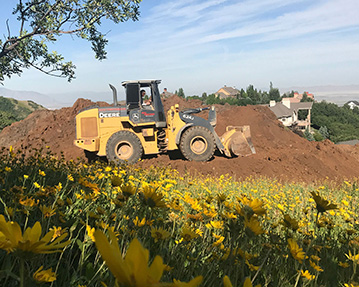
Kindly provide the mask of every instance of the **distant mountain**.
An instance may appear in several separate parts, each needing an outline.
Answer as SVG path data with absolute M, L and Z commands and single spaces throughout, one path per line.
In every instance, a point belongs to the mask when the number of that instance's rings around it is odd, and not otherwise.
M 113 101 L 112 91 L 109 89 L 105 92 L 94 92 L 84 91 L 61 93 L 52 93 L 47 95 L 32 91 L 19 91 L 11 90 L 4 88 L 0 88 L 0 96 L 7 98 L 13 98 L 19 100 L 30 100 L 35 102 L 49 109 L 58 109 L 64 107 L 71 107 L 76 101 L 79 98 L 89 99 L 95 102 L 98 101 L 104 101 L 110 103 Z M 123 89 L 118 90 L 118 100 L 120 101 L 125 99 Z
M 12 124 L 14 122 L 19 121 L 25 119 L 28 115 L 37 110 L 46 109 L 42 106 L 32 101 L 20 101 L 12 98 L 8 98 L 0 96 L 0 130 L 7 126 Z
M 17 91 L 11 90 L 4 88 L 0 88 L 0 96 L 7 98 L 11 98 L 22 101 L 30 100 L 49 109 L 52 109 L 57 108 L 62 106 L 63 104 L 55 100 L 51 97 L 50 96 L 35 92 L 31 91 Z
M 353 100 L 359 101 L 359 85 L 355 85 L 337 86 L 328 85 L 326 86 L 313 86 L 301 87 L 297 86 L 286 88 L 281 88 L 280 91 L 281 94 L 292 91 L 297 91 L 302 94 L 304 91 L 309 92 L 314 94 L 315 100 L 320 101 L 324 100 L 328 102 L 334 103 L 340 106 L 344 105 L 347 102 Z

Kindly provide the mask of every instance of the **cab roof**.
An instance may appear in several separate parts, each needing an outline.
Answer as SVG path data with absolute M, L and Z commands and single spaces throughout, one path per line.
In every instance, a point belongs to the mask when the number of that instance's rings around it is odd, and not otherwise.
M 154 80 L 138 80 L 124 81 L 120 84 L 122 84 L 122 86 L 126 86 L 128 84 L 136 84 L 134 83 L 140 84 L 141 87 L 143 87 L 151 85 L 153 83 L 161 84 L 161 80 L 156 80 L 152 79 Z

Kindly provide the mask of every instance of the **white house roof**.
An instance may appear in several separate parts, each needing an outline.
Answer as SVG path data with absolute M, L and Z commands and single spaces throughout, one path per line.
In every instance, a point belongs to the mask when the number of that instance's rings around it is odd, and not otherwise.
M 292 116 L 292 115 L 294 111 L 296 112 L 299 110 L 307 110 L 312 108 L 313 102 L 306 102 L 294 103 L 290 103 L 290 108 L 289 108 L 282 103 L 280 102 L 278 103 L 276 103 L 276 105 L 272 107 L 269 107 L 274 114 L 275 114 L 277 118 L 287 117 Z
M 276 103 L 276 105 L 272 107 L 269 107 L 274 114 L 275 114 L 277 118 L 287 117 L 292 115 L 293 111 L 281 103 Z

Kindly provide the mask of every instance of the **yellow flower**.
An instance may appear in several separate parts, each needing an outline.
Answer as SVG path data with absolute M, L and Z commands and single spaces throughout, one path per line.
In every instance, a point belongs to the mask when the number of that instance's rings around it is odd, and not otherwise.
M 224 225 L 223 221 L 219 221 L 215 220 L 216 221 L 211 221 L 207 224 L 206 225 L 207 228 L 222 229 L 223 229 L 223 223 Z
M 284 219 L 280 223 L 286 227 L 291 229 L 295 231 L 296 230 L 299 228 L 299 225 L 296 219 L 292 218 L 287 214 L 284 214 Z
M 52 226 L 54 227 L 49 229 L 54 232 L 53 237 L 52 235 L 51 241 L 52 241 L 63 234 L 63 232 L 62 227 L 60 227 Z
M 52 242 L 51 241 L 54 234 L 53 230 L 48 232 L 45 236 L 40 239 L 41 234 L 42 230 L 40 222 L 36 222 L 32 228 L 28 227 L 22 235 L 21 229 L 18 223 L 14 222 L 6 222 L 6 221 L 3 215 L 0 215 L 0 247 L 8 252 L 12 252 L 15 250 L 19 250 L 25 252 L 40 253 L 44 254 L 47 253 L 62 252 L 62 249 L 70 243 L 70 241 L 67 241 L 60 243 L 67 235 L 67 233 L 62 234 L 62 235 Z
M 346 254 L 346 257 L 350 260 L 354 262 L 355 262 L 359 263 L 359 254 L 355 254 L 353 255 L 352 256 L 351 251 L 349 251 L 349 255 Z
M 27 207 L 31 207 L 36 206 L 39 202 L 37 199 L 37 203 L 34 199 L 25 197 L 25 198 L 20 199 L 19 202 L 22 205 Z
M 301 270 L 301 276 L 307 279 L 307 280 L 311 280 L 315 279 L 315 275 L 310 274 L 308 270 L 307 269 L 304 273 L 303 270 Z
M 67 177 L 68 180 L 72 182 L 74 181 L 74 179 L 72 175 L 70 174 L 68 174 Z
M 142 193 L 144 201 L 144 203 L 152 208 L 157 207 L 166 207 L 166 205 L 164 201 L 163 202 L 163 198 L 164 196 L 160 193 L 158 191 L 157 193 L 155 188 L 148 186 L 150 185 L 145 184 L 142 189 Z
M 309 261 L 309 262 L 312 268 L 317 271 L 319 272 L 323 272 L 324 270 L 318 265 L 314 262 L 310 260 Z
M 195 287 L 199 286 L 202 282 L 203 281 L 203 277 L 201 276 L 197 276 L 189 282 L 182 282 L 178 280 L 174 279 L 174 286 L 177 287 Z
M 182 229 L 181 234 L 182 239 L 185 241 L 189 241 L 193 239 L 198 237 L 199 235 L 189 227 L 188 226 L 184 226 Z
M 213 243 L 213 246 L 217 246 L 221 245 L 225 238 L 223 236 L 214 234 L 212 235 L 217 239 L 216 242 Z
M 245 226 L 249 228 L 253 233 L 257 235 L 265 233 L 264 232 L 264 231 L 260 225 L 260 224 L 257 218 L 255 217 L 251 217 L 249 220 L 245 219 Z
M 233 287 L 233 286 L 228 276 L 227 275 L 223 277 L 223 283 L 224 287 Z
M 169 237 L 171 233 L 166 230 L 165 231 L 162 227 L 158 228 L 151 227 L 151 236 L 155 239 L 155 243 L 156 242 L 160 240 L 163 240 Z
M 136 193 L 137 189 L 133 184 L 127 183 L 129 184 L 124 184 L 121 186 L 121 190 L 124 196 L 127 197 L 128 197 Z
M 319 192 L 311 191 L 312 196 L 316 204 L 316 209 L 317 209 L 319 213 L 323 213 L 328 210 L 337 209 L 337 205 L 332 203 L 330 203 L 319 195 Z
M 126 254 L 124 258 L 122 257 L 122 253 L 119 247 L 115 234 L 110 230 L 108 231 L 110 236 L 110 243 L 102 231 L 96 230 L 94 234 L 96 246 L 107 266 L 116 279 L 119 284 L 129 287 L 157 286 L 162 276 L 164 270 L 166 266 L 160 256 L 156 256 L 150 266 L 148 266 L 149 256 L 149 251 L 143 247 L 137 239 L 133 239 L 129 246 Z
M 246 260 L 246 262 L 245 262 L 247 266 L 248 266 L 251 271 L 257 271 L 259 268 L 259 266 L 256 266 L 248 262 L 250 261 Z
M 355 284 L 344 284 L 345 287 L 359 287 L 359 286 L 356 282 Z
M 134 225 L 140 227 L 144 226 L 146 223 L 146 218 L 144 218 L 140 221 L 138 217 L 136 215 L 136 217 L 133 221 Z
M 42 266 L 33 274 L 33 278 L 38 282 L 52 282 L 56 280 L 56 276 L 55 272 L 52 272 L 52 268 L 46 270 L 42 270 L 43 268 L 43 266 Z
M 343 262 L 339 261 L 338 265 L 341 267 L 346 268 L 348 268 L 350 266 L 347 262 Z
M 289 238 L 288 241 L 288 247 L 294 259 L 295 259 L 301 263 L 302 263 L 302 259 L 303 261 L 306 257 L 305 253 L 302 248 L 299 248 L 299 247 L 295 240 L 291 238 Z
M 39 170 L 39 175 L 44 177 L 45 176 L 46 176 L 45 172 L 41 170 Z
M 11 172 L 12 171 L 11 167 L 7 167 L 6 165 L 5 170 L 7 172 Z
M 112 186 L 121 186 L 121 185 L 123 182 L 122 178 L 121 178 L 117 176 L 113 176 L 111 179 L 111 182 Z
M 248 218 L 252 216 L 253 214 L 260 215 L 260 216 L 265 214 L 266 212 L 266 211 L 263 207 L 263 202 L 257 198 L 251 199 L 253 200 L 246 198 L 248 197 L 242 197 L 240 200 L 244 206 L 244 207 L 242 210 L 243 213 L 244 211 L 243 217 L 245 214 Z
M 48 207 L 44 205 L 41 205 L 39 208 L 43 214 L 45 218 L 48 218 L 56 214 L 55 210 L 57 209 L 53 209 L 50 207 Z
M 249 277 L 248 276 L 245 280 L 243 287 L 252 287 L 253 286 L 251 281 Z
M 91 226 L 87 225 L 86 224 L 86 228 L 87 234 L 92 241 L 95 242 L 94 231 L 95 233 L 95 228 L 91 228 Z

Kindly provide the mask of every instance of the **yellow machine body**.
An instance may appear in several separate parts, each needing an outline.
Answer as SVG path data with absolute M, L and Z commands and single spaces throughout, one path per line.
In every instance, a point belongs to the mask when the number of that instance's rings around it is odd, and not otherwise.
M 73 143 L 78 147 L 98 156 L 105 156 L 111 161 L 126 162 L 135 162 L 143 155 L 155 154 L 175 150 L 180 150 L 187 160 L 206 161 L 212 158 L 216 148 L 228 157 L 239 156 L 245 156 L 255 153 L 251 138 L 249 126 L 229 126 L 220 138 L 214 130 L 216 123 L 216 113 L 214 107 L 210 109 L 208 120 L 192 115 L 208 108 L 197 108 L 180 111 L 178 103 L 172 107 L 165 114 L 157 85 L 160 80 L 146 80 L 142 81 L 128 81 L 123 83 L 128 92 L 125 106 L 117 105 L 117 93 L 114 87 L 110 85 L 114 93 L 114 105 L 106 107 L 92 107 L 79 112 L 76 117 L 76 138 Z M 154 107 L 144 107 L 140 102 L 139 94 L 141 87 L 150 87 L 154 101 Z

